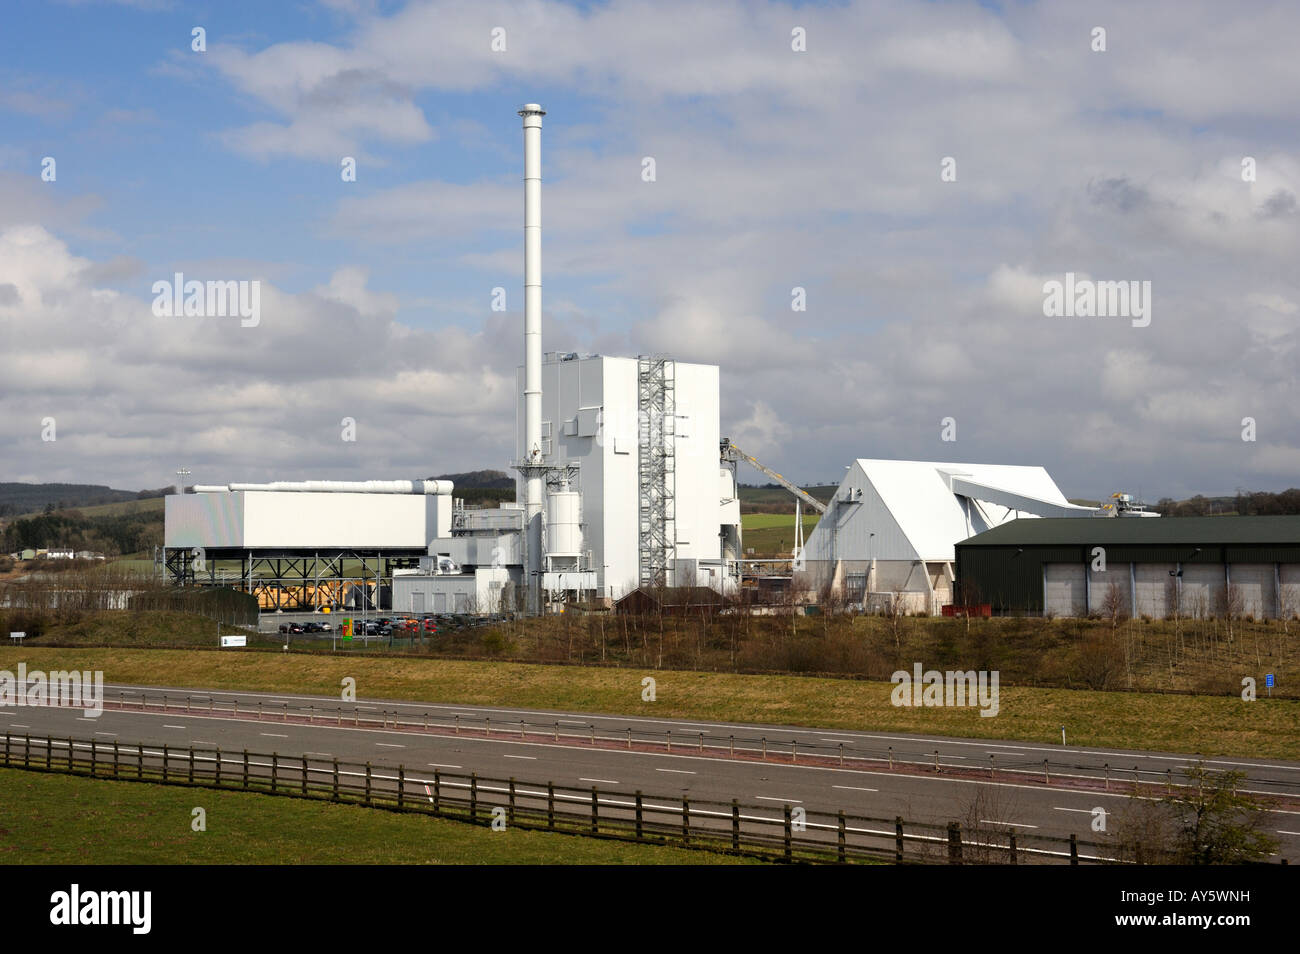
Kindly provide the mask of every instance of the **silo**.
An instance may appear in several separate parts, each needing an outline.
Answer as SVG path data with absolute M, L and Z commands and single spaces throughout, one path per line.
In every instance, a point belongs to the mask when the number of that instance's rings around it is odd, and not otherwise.
M 577 560 L 580 555 L 582 546 L 582 533 L 580 525 L 580 494 L 575 491 L 562 489 L 553 491 L 548 494 L 546 512 L 546 554 L 548 558 Z

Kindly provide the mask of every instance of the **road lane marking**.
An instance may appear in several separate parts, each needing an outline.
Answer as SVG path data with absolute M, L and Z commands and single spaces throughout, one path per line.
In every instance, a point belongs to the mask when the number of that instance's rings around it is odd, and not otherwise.
M 442 768 L 459 769 L 463 766 L 458 765 L 439 763 L 427 763 L 428 767 Z
M 97 722 L 99 718 L 95 717 L 77 717 L 77 721 L 88 721 Z
M 30 726 L 25 724 L 9 724 L 9 727 L 22 728 L 30 728 Z
M 1283 834 L 1285 835 L 1300 836 L 1300 832 L 1296 832 L 1283 830 L 1277 830 L 1277 833 Z
M 831 742 L 833 743 L 852 744 L 853 740 L 835 738 L 821 737 L 821 741 Z
M 183 730 L 187 727 L 180 725 L 165 724 L 161 727 L 165 728 Z
M 1020 823 L 1014 823 L 1002 821 L 980 819 L 979 824 L 1003 825 L 1010 827 L 1019 827 L 1037 829 L 1039 826 Z
M 538 757 L 530 756 L 508 754 L 503 755 L 503 757 L 508 758 L 526 760 L 536 760 Z
M 622 784 L 616 780 L 612 780 L 581 777 L 577 780 L 581 781 L 594 783 L 615 785 Z
M 111 736 L 116 736 L 118 733 L 106 732 L 101 731 L 95 733 L 96 735 Z
M 1054 810 L 1079 813 L 1087 813 L 1091 814 L 1094 811 L 1091 809 L 1082 809 L 1062 807 L 1054 807 Z
M 757 799 L 774 801 L 778 802 L 798 804 L 802 801 L 797 799 L 762 796 L 755 796 Z
M 659 768 L 656 768 L 656 772 L 678 774 L 684 774 L 693 775 L 698 773 L 694 771 Z
M 287 738 L 290 736 L 282 734 L 269 733 L 264 732 L 259 734 L 266 737 Z
M 401 744 L 385 743 L 379 742 L 375 745 L 382 747 L 386 747 L 403 748 L 406 746 Z
M 832 789 L 839 789 L 869 792 L 878 792 L 878 789 L 852 786 L 837 785 L 833 785 Z

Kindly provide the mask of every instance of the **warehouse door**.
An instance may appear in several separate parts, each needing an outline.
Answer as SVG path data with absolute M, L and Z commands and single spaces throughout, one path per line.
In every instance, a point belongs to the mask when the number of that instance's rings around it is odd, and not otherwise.
M 1281 585 L 1281 615 L 1290 618 L 1300 614 L 1300 564 L 1281 564 L 1279 570 Z
M 1085 568 L 1084 564 L 1066 563 L 1046 564 L 1045 607 L 1045 614 L 1070 617 L 1079 616 L 1086 614 L 1085 589 Z
M 1139 616 L 1147 616 L 1153 618 L 1161 618 L 1171 613 L 1176 601 L 1176 563 L 1138 563 L 1134 569 L 1136 588 L 1136 611 Z
M 1089 611 L 1105 617 L 1128 618 L 1132 613 L 1132 589 L 1129 563 L 1108 564 L 1106 571 L 1090 570 Z
M 1216 615 L 1221 607 L 1225 585 L 1224 566 L 1219 563 L 1197 563 L 1182 565 L 1183 574 L 1181 588 L 1181 615 L 1197 619 L 1207 618 Z
M 1231 584 L 1231 594 L 1235 604 L 1232 608 L 1234 615 L 1251 616 L 1257 619 L 1273 617 L 1276 613 L 1275 586 L 1273 564 L 1252 564 L 1232 563 L 1229 568 L 1229 577 Z
M 433 608 L 435 613 L 444 614 L 447 610 L 447 594 L 444 592 L 435 592 L 433 595 Z
M 425 594 L 422 592 L 412 592 L 411 597 L 411 611 L 416 614 L 422 614 L 425 609 Z

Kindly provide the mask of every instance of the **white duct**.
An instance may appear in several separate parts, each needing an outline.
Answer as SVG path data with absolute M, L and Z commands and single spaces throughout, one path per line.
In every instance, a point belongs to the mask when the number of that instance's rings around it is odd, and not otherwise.
M 281 481 L 260 484 L 252 483 L 232 483 L 228 485 L 195 485 L 195 491 L 201 493 L 213 493 L 237 491 L 361 493 L 396 494 L 450 495 L 455 486 L 450 480 L 396 480 L 344 481 L 310 480 L 297 482 Z
M 524 464 L 541 464 L 541 133 L 544 111 L 538 104 L 527 104 L 517 112 L 522 118 L 524 141 L 524 336 L 525 342 L 524 409 L 525 417 Z M 543 478 L 541 469 L 528 469 L 524 471 L 528 584 L 530 592 L 537 587 L 541 565 Z

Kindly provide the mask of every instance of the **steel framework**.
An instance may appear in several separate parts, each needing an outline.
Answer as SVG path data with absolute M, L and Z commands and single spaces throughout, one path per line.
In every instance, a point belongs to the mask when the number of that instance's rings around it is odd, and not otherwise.
M 667 358 L 640 356 L 638 360 L 638 429 L 639 531 L 638 535 L 639 585 L 647 587 L 668 586 L 675 552 L 675 363 Z

